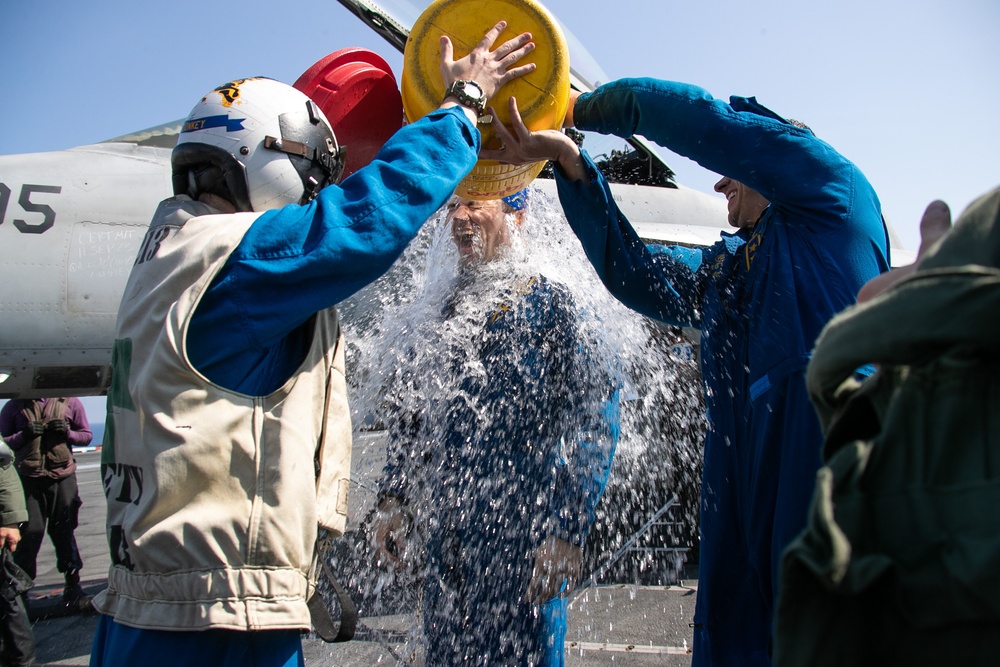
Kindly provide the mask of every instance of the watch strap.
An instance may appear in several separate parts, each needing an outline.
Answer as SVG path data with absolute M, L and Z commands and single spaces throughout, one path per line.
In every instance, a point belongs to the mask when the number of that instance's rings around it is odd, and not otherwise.
M 484 115 L 487 99 L 483 93 L 483 89 L 481 85 L 474 81 L 464 80 L 459 79 L 453 82 L 446 91 L 445 98 L 450 97 L 454 97 L 459 103 L 476 111 L 479 116 Z M 478 97 L 471 96 L 465 89 L 467 84 L 473 84 L 482 94 Z

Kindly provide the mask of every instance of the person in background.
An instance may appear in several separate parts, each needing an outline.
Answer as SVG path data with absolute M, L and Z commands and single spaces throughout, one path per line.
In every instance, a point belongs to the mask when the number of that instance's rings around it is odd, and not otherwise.
M 821 430 L 805 389 L 804 372 L 822 325 L 852 303 L 861 285 L 889 268 L 888 237 L 876 193 L 859 168 L 800 123 L 787 120 L 750 98 L 715 99 L 702 87 L 641 77 L 609 82 L 571 102 L 566 126 L 624 137 L 639 134 L 724 176 L 714 186 L 728 201 L 728 222 L 737 230 L 707 248 L 645 246 L 618 207 L 607 182 L 588 155 L 561 131 L 529 132 L 520 120 L 515 99 L 509 100 L 513 125 L 510 132 L 494 121 L 504 146 L 483 156 L 513 163 L 553 159 L 560 200 L 569 222 L 604 284 L 623 304 L 663 323 L 701 328 L 700 357 L 708 420 L 701 493 L 699 582 L 694 623 L 693 665 L 769 665 L 771 656 L 772 622 L 781 550 L 803 529 L 816 470 L 820 467 Z
M 607 481 L 618 436 L 618 395 L 609 372 L 599 367 L 569 290 L 532 270 L 529 246 L 516 259 L 512 247 L 525 215 L 524 192 L 511 198 L 476 201 L 454 196 L 447 206 L 446 221 L 459 254 L 459 278 L 439 321 L 427 327 L 440 342 L 429 346 L 431 362 L 411 366 L 407 396 L 423 396 L 424 411 L 415 415 L 396 415 L 373 531 L 380 562 L 399 567 L 417 558 L 408 540 L 417 530 L 426 544 L 425 592 L 423 599 L 423 627 L 427 665 L 563 665 L 567 615 L 567 598 L 580 576 L 583 550 L 596 507 Z
M 20 526 L 29 519 L 20 479 L 13 465 L 14 454 L 7 445 L 0 439 L 0 551 L 3 555 L 3 563 L 0 567 L 0 576 L 4 577 L 0 585 L 0 663 L 8 667 L 31 667 L 35 665 L 35 645 L 31 625 L 24 604 L 23 591 L 18 590 L 16 583 L 6 572 L 7 552 L 15 553 L 21 540 Z
M 15 561 L 33 580 L 36 575 L 36 559 L 46 532 L 55 548 L 57 568 L 65 577 L 63 601 L 68 608 L 81 611 L 90 610 L 91 596 L 87 595 L 80 584 L 80 573 L 84 565 L 74 536 L 82 503 L 78 493 L 76 466 L 73 449 L 89 445 L 93 437 L 85 410 L 78 397 L 13 399 L 8 401 L 0 411 L 0 433 L 15 452 L 15 466 L 23 484 L 29 518 L 22 535 L 20 547 L 15 554 Z
M 508 81 L 534 70 L 534 64 L 518 64 L 534 47 L 527 32 L 492 47 L 507 27 L 502 20 L 466 55 L 455 61 L 451 41 L 441 38 L 441 75 L 447 93 L 439 108 L 392 135 L 372 161 L 341 181 L 343 155 L 332 126 L 314 102 L 292 87 L 264 77 L 234 80 L 206 94 L 190 113 L 171 156 L 175 197 L 161 202 L 133 266 L 118 313 L 106 437 L 102 452 L 103 480 L 108 501 L 107 530 L 111 560 L 107 587 L 94 601 L 101 615 L 91 654 L 91 666 L 177 665 L 302 666 L 302 632 L 311 629 L 310 604 L 317 581 L 320 529 L 334 536 L 345 530 L 351 443 L 342 342 L 336 304 L 383 274 L 474 165 L 482 139 L 476 125 L 482 104 L 461 89 L 476 87 L 487 98 Z

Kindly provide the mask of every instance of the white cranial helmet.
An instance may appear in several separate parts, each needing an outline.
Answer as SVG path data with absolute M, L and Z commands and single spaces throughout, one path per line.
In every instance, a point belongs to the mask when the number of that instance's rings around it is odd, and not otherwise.
M 195 198 L 204 193 L 216 194 L 230 201 L 241 211 L 262 211 L 281 207 L 291 203 L 307 203 L 326 185 L 338 182 L 343 171 L 343 153 L 324 114 L 308 97 L 291 86 L 266 78 L 249 78 L 226 83 L 206 95 L 193 109 L 184 123 L 179 140 L 171 155 L 174 192 Z

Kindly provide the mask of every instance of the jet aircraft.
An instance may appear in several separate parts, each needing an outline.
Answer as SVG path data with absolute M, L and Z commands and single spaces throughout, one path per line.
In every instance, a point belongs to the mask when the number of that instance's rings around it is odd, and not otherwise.
M 110 382 L 110 358 L 116 312 L 127 277 L 157 202 L 172 195 L 169 159 L 181 125 L 179 120 L 93 144 L 52 152 L 0 156 L 0 265 L 4 266 L 0 307 L 4 333 L 0 337 L 0 398 L 71 395 L 86 396 L 105 394 Z M 604 152 L 631 171 L 614 189 L 619 202 L 642 235 L 652 240 L 697 244 L 711 243 L 726 226 L 723 200 L 676 184 L 663 160 L 638 137 L 612 150 L 585 144 L 594 155 Z M 340 0 L 345 6 L 401 52 L 410 27 L 423 9 L 424 2 Z M 585 92 L 605 76 L 567 29 L 571 58 L 571 86 Z M 537 179 L 541 188 L 554 192 L 551 181 Z M 639 184 L 659 181 L 660 187 Z
M 0 398 L 71 395 L 104 395 L 110 383 L 110 357 L 116 311 L 132 263 L 157 202 L 171 195 L 169 157 L 181 125 L 179 120 L 93 144 L 54 152 L 0 156 L 0 265 L 4 266 L 0 307 L 4 333 L 0 337 Z M 584 144 L 593 155 L 606 155 L 606 165 L 620 176 L 612 191 L 639 233 L 647 240 L 697 245 L 712 243 L 726 227 L 724 200 L 677 184 L 663 158 L 638 136 L 614 148 L 608 139 L 587 135 Z M 410 28 L 427 3 L 422 0 L 339 0 L 342 4 L 397 50 L 402 51 Z M 570 52 L 572 87 L 585 92 L 607 77 L 569 30 L 563 26 Z M 542 189 L 554 192 L 551 181 L 542 178 L 535 181 Z

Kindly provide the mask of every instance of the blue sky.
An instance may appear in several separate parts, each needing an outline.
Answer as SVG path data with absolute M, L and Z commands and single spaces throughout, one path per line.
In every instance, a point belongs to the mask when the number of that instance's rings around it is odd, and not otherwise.
M 1000 38 L 1000 4 L 994 0 L 842 0 L 837 2 L 617 0 L 602 5 L 578 0 L 548 0 L 545 4 L 586 45 L 610 77 L 651 76 L 698 83 L 717 96 L 750 95 L 784 115 L 802 120 L 866 171 L 879 193 L 887 216 L 910 250 L 918 244 L 917 224 L 925 204 L 938 197 L 949 203 L 956 215 L 976 196 L 1000 183 L 996 162 L 1000 149 Z M 1 154 L 56 150 L 89 143 L 183 117 L 202 94 L 225 80 L 248 75 L 265 75 L 292 83 L 312 62 L 339 48 L 358 45 L 382 52 L 399 74 L 401 58 L 337 2 L 278 4 L 256 0 L 235 3 L 177 0 L 170 3 L 110 1 L 33 0 L 0 5 Z M 717 177 L 685 159 L 666 153 L 682 184 L 709 192 Z

